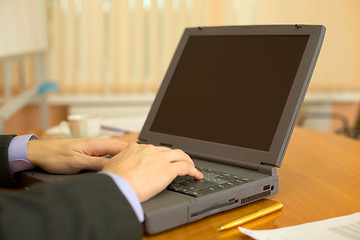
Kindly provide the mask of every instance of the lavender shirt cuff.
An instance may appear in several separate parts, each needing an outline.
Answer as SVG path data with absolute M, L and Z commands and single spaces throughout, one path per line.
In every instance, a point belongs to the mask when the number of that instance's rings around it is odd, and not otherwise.
M 131 187 L 124 179 L 117 175 L 109 172 L 100 172 L 98 173 L 107 175 L 112 178 L 115 183 L 119 189 L 123 194 L 125 196 L 129 203 L 132 207 L 138 218 L 139 222 L 143 222 L 144 220 L 144 213 L 140 202 L 137 196 L 134 191 Z
M 30 140 L 38 139 L 39 138 L 35 135 L 32 134 L 28 135 L 23 135 L 14 137 L 10 143 L 8 149 L 8 154 L 10 171 L 13 173 L 33 168 L 35 167 L 28 161 L 27 156 L 27 145 Z

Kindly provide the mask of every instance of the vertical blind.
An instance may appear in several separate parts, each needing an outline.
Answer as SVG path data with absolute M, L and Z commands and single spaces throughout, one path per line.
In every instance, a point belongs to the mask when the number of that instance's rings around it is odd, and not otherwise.
M 157 90 L 183 31 L 185 27 L 216 25 L 222 25 L 226 22 L 252 24 L 254 19 L 252 15 L 257 1 L 251 0 L 227 0 L 221 1 L 215 0 L 80 0 L 56 0 L 48 2 L 48 24 L 49 34 L 48 77 L 56 80 L 62 93 L 78 94 L 99 93 L 107 94 L 130 93 L 150 93 Z
M 299 1 L 291 0 L 135 0 L 47 0 L 48 53 L 46 59 L 47 78 L 58 83 L 61 94 L 80 95 L 114 95 L 134 93 L 154 93 L 160 84 L 182 33 L 185 27 L 259 24 L 322 24 L 326 26 L 327 31 L 321 53 L 312 80 L 310 90 L 331 91 L 360 91 L 360 29 L 357 25 L 360 21 L 360 0 L 305 0 Z M 19 77 L 14 73 L 24 65 L 31 86 L 33 59 L 26 59 L 24 64 L 15 59 L 11 64 L 14 74 L 13 89 L 17 89 Z M 4 88 L 3 80 L 4 66 L 0 63 L 0 93 Z

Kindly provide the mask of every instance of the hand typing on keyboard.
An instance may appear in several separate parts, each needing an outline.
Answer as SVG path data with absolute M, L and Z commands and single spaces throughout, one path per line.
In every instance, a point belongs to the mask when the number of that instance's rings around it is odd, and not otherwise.
M 190 176 L 180 176 L 175 179 L 166 189 L 185 194 L 196 197 L 202 196 L 211 193 L 224 189 L 230 188 L 236 186 L 252 181 L 250 179 L 232 174 L 209 169 L 205 168 L 196 168 L 203 173 L 204 178 L 200 180 L 196 180 L 196 179 Z
M 176 176 L 183 175 L 190 175 L 198 179 L 203 179 L 203 174 L 196 169 L 193 162 L 189 156 L 181 150 L 174 150 L 164 147 L 157 147 L 150 145 L 132 143 L 127 146 L 118 154 L 111 158 L 104 166 L 103 171 L 117 174 L 127 181 L 137 195 L 140 201 L 143 202 L 147 200 L 163 190 Z

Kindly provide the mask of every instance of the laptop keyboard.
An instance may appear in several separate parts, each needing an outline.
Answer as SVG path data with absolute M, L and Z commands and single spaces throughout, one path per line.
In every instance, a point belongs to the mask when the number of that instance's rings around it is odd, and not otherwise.
M 196 168 L 204 174 L 204 178 L 200 180 L 196 180 L 196 179 L 190 176 L 180 176 L 176 177 L 173 181 L 166 189 L 177 192 L 196 197 L 202 196 L 225 189 L 229 188 L 250 182 L 252 180 L 247 178 L 235 175 L 205 168 Z

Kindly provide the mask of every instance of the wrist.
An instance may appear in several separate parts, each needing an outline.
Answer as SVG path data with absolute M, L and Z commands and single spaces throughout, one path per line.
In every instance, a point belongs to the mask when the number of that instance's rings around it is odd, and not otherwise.
M 34 142 L 29 140 L 38 139 L 37 136 L 33 135 L 21 135 L 13 138 L 9 145 L 8 150 L 8 156 L 9 164 L 11 172 L 15 173 L 16 172 L 21 171 L 32 168 L 34 167 L 32 163 L 28 160 L 27 153 L 27 147 L 29 142 Z
M 38 141 L 29 141 L 27 145 L 27 158 L 29 162 L 33 165 L 37 167 L 38 166 L 38 162 L 40 157 L 39 155 L 41 151 L 42 150 L 38 148 L 40 142 Z

